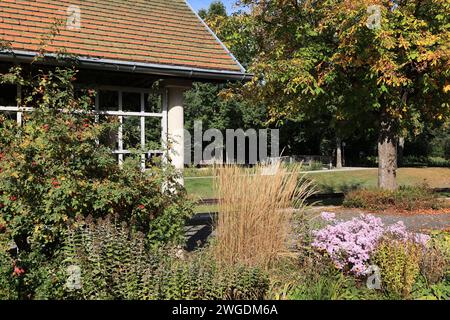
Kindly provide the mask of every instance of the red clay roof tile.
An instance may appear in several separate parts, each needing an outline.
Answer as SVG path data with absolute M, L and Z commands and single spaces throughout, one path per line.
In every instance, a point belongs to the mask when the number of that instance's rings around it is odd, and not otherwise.
M 211 70 L 220 70 L 236 72 L 243 72 L 241 66 L 198 18 L 184 0 L 19 0 L 0 0 L 0 39 L 11 42 L 13 50 L 36 52 L 40 47 L 44 39 L 48 38 L 45 49 L 49 52 L 61 51 L 86 57 L 110 59 L 131 62 L 180 66 Z M 80 28 L 75 30 L 67 28 L 68 15 L 67 10 L 72 4 L 80 8 Z M 49 37 L 56 26 L 58 32 Z

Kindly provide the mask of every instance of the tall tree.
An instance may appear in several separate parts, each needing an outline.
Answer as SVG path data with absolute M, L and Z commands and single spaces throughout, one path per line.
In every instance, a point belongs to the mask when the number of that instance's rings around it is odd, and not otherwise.
M 299 112 L 309 113 L 313 110 L 327 112 L 334 105 L 335 120 L 345 120 L 344 128 L 351 126 L 364 128 L 365 123 L 374 123 L 379 131 L 378 153 L 379 157 L 379 186 L 386 189 L 396 189 L 397 143 L 399 133 L 406 128 L 418 126 L 423 123 L 443 122 L 450 114 L 449 79 L 450 69 L 448 44 L 450 39 L 450 0 L 411 0 L 407 1 L 373 0 L 352 1 L 348 0 L 275 0 L 267 1 L 246 0 L 242 2 L 253 7 L 252 16 L 257 25 L 258 37 L 265 40 L 251 69 L 258 76 L 246 87 L 253 97 L 266 101 L 273 118 L 283 118 Z
M 217 16 L 221 16 L 226 17 L 227 15 L 227 11 L 225 5 L 220 0 L 216 0 L 216 1 L 211 2 L 210 6 L 206 9 L 200 9 L 198 13 L 201 18 L 204 19 L 210 19 Z

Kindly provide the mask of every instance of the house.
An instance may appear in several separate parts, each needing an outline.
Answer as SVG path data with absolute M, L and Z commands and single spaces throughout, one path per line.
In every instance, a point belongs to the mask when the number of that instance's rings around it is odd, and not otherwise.
M 183 168 L 184 143 L 183 128 L 183 92 L 190 87 L 193 81 L 239 81 L 247 79 L 249 75 L 223 44 L 184 0 L 0 0 L 0 40 L 9 43 L 10 50 L 0 51 L 0 72 L 7 70 L 13 63 L 27 65 L 43 48 L 47 59 L 42 63 L 52 66 L 58 62 L 54 57 L 62 53 L 76 56 L 80 71 L 77 81 L 78 85 L 96 89 L 98 93 L 95 102 L 95 113 L 117 116 L 120 122 L 119 132 L 114 137 L 114 151 L 120 163 L 134 145 L 140 145 L 149 154 L 162 152 L 151 149 L 149 138 L 156 133 L 165 142 L 169 137 L 172 142 L 172 163 L 179 169 Z M 3 87 L 0 92 L 0 112 L 7 112 L 20 123 L 23 110 L 16 105 L 16 97 L 21 94 L 21 88 Z M 150 99 L 150 91 L 156 81 L 161 84 L 158 99 Z

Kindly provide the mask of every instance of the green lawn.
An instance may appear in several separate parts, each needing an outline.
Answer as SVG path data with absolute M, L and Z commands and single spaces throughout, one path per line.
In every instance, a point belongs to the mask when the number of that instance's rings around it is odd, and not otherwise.
M 372 187 L 377 185 L 377 169 L 370 169 L 368 170 L 362 170 L 342 172 L 317 172 L 305 174 L 309 178 L 315 180 L 321 191 L 326 192 L 338 192 L 360 187 Z M 450 188 L 450 168 L 402 168 L 398 170 L 398 182 L 402 185 L 414 185 L 426 183 L 431 187 L 436 188 Z M 185 185 L 188 192 L 194 199 L 202 199 L 215 198 L 213 187 L 213 178 L 207 177 L 191 178 L 187 177 L 185 180 Z

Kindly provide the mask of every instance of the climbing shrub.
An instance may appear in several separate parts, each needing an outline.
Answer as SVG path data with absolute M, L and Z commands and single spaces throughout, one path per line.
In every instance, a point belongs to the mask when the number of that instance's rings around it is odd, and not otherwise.
M 177 175 L 169 166 L 154 167 L 146 172 L 140 170 L 140 155 L 130 155 L 121 168 L 109 148 L 98 143 L 102 136 L 117 129 L 117 119 L 113 118 L 97 123 L 91 111 L 95 94 L 93 90 L 76 91 L 73 84 L 77 73 L 75 69 L 58 69 L 51 71 L 40 71 L 29 80 L 22 76 L 23 71 L 18 67 L 0 76 L 0 83 L 21 84 L 24 92 L 22 99 L 18 102 L 21 107 L 32 107 L 35 111 L 24 113 L 23 126 L 18 126 L 16 122 L 0 116 L 0 216 L 5 225 L 5 232 L 15 243 L 20 251 L 29 251 L 32 243 L 50 256 L 62 243 L 68 225 L 89 215 L 96 219 L 112 214 L 117 216 L 119 220 L 130 222 L 133 229 L 144 234 L 148 243 L 155 246 L 169 242 L 182 240 L 182 225 L 192 211 L 184 190 L 176 183 Z
M 13 300 L 18 298 L 16 287 L 16 283 L 17 276 L 14 272 L 14 266 L 13 261 L 5 251 L 0 251 L 0 300 Z

